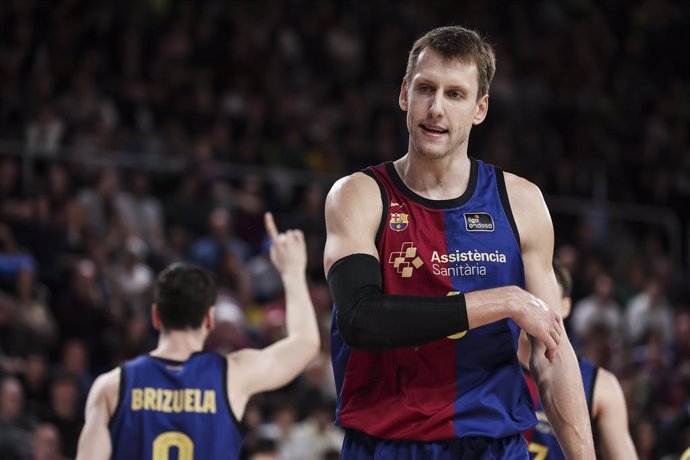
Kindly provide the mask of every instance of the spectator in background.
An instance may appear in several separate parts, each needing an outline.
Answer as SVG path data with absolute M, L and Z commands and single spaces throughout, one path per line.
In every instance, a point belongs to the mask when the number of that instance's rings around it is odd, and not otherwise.
M 113 233 L 122 231 L 122 217 L 119 213 L 119 209 L 116 203 L 121 192 L 119 190 L 119 181 L 117 173 L 114 169 L 106 169 L 101 172 L 94 189 L 88 188 L 81 191 L 79 195 L 79 199 L 82 205 L 86 208 L 87 218 L 87 222 L 95 237 L 102 240 L 109 238 Z
M 50 393 L 50 406 L 48 412 L 42 417 L 42 421 L 49 423 L 56 427 L 60 435 L 62 442 L 62 447 L 61 454 L 69 458 L 75 458 L 77 450 L 77 444 L 80 432 L 84 423 L 84 418 L 82 410 L 83 406 L 80 403 L 80 393 L 79 384 L 74 377 L 67 375 L 62 375 L 51 382 Z
M 30 441 L 32 432 L 35 426 L 35 420 L 25 412 L 23 391 L 20 383 L 15 377 L 6 377 L 0 381 L 0 453 L 3 459 L 10 460 L 22 460 L 26 458 L 30 451 Z
M 592 294 L 579 301 L 574 305 L 572 323 L 573 330 L 580 342 L 585 340 L 589 331 L 594 330 L 596 325 L 604 326 L 613 337 L 620 337 L 622 332 L 623 320 L 620 306 L 613 297 L 613 281 L 610 275 L 605 273 L 601 273 L 596 276 L 594 283 L 594 290 Z M 596 363 L 602 365 L 602 363 Z
M 262 438 L 255 441 L 250 445 L 244 446 L 242 458 L 249 460 L 280 460 L 280 458 L 277 443 L 273 440 L 265 438 Z
M 247 243 L 234 235 L 232 217 L 229 211 L 223 208 L 216 208 L 210 213 L 208 222 L 209 230 L 208 235 L 197 240 L 192 246 L 190 253 L 190 259 L 194 262 L 210 270 L 216 269 L 225 251 L 233 251 L 243 262 L 249 258 L 251 251 Z
M 165 208 L 165 222 L 170 230 L 177 228 L 184 229 L 187 235 L 200 236 L 207 230 L 209 209 L 201 186 L 201 182 L 198 176 L 189 174 L 181 177 L 175 193 L 167 202 Z
M 51 216 L 63 209 L 73 195 L 73 180 L 69 170 L 66 166 L 60 163 L 51 163 L 48 167 L 47 176 L 45 186 L 45 194 L 50 202 L 50 210 Z
M 24 200 L 25 197 L 20 185 L 20 173 L 17 162 L 12 158 L 0 158 L 0 220 L 7 222 L 13 222 L 26 216 L 26 208 Z M 0 251 L 2 250 L 0 245 Z
M 256 254 L 260 252 L 263 239 L 262 224 L 263 214 L 266 210 L 268 206 L 265 200 L 266 192 L 264 189 L 264 183 L 262 178 L 256 175 L 250 175 L 245 177 L 241 180 L 239 188 L 234 192 L 233 202 L 235 210 L 235 225 L 237 236 L 248 244 L 252 254 Z M 305 239 L 307 235 L 305 231 Z
M 39 298 L 35 284 L 35 276 L 32 270 L 23 269 L 18 273 L 17 280 L 16 307 L 17 306 L 16 318 L 18 325 L 26 339 L 32 349 L 49 349 L 56 342 L 58 337 L 56 322 L 51 312 L 43 301 Z
M 149 181 L 147 175 L 140 171 L 134 171 L 130 180 L 130 190 L 117 196 L 116 205 L 123 224 L 128 235 L 141 238 L 147 245 L 149 250 L 160 251 L 164 244 L 164 227 L 162 207 L 158 199 L 149 193 Z
M 26 397 L 26 405 L 30 413 L 35 414 L 43 414 L 47 412 L 49 404 L 49 386 L 50 378 L 48 366 L 48 357 L 42 352 L 36 351 L 31 353 L 25 358 L 23 370 L 19 377 Z
M 144 240 L 137 236 L 129 236 L 125 242 L 120 261 L 114 268 L 113 280 L 115 290 L 125 305 L 127 310 L 131 312 L 146 312 L 150 305 L 153 295 L 154 272 L 145 261 L 148 250 Z
M 0 289 L 8 290 L 12 292 L 16 292 L 19 273 L 23 270 L 29 271 L 33 273 L 36 269 L 35 259 L 27 252 L 17 245 L 12 229 L 7 225 L 0 223 Z
M 0 291 L 0 377 L 5 373 L 15 373 L 21 366 L 21 355 L 26 351 L 28 344 L 22 334 L 22 331 L 16 319 L 16 305 L 13 297 L 7 295 Z
M 664 344 L 669 345 L 673 337 L 673 310 L 667 299 L 664 287 L 660 280 L 652 277 L 647 280 L 647 284 L 644 290 L 636 295 L 627 303 L 625 313 L 625 320 L 628 340 L 633 343 L 637 343 L 648 333 L 654 331 L 660 335 Z
M 334 450 L 338 451 L 342 445 L 345 434 L 343 430 L 332 423 L 332 415 L 335 410 L 335 402 L 322 399 L 313 404 L 311 409 L 305 420 L 297 424 L 291 431 L 289 437 L 282 445 L 280 451 L 282 460 L 319 460 L 328 452 Z
M 60 363 L 55 373 L 61 376 L 70 376 L 78 386 L 79 394 L 79 403 L 80 407 L 84 405 L 90 388 L 94 380 L 94 375 L 90 372 L 89 363 L 89 350 L 84 342 L 76 338 L 67 340 L 62 348 L 61 359 Z
M 46 423 L 42 423 L 35 430 L 31 443 L 31 454 L 26 460 L 62 460 L 65 458 L 59 453 L 62 451 L 61 444 L 60 434 L 53 425 Z
M 57 156 L 65 130 L 65 126 L 63 122 L 56 112 L 54 107 L 49 103 L 41 106 L 38 110 L 35 118 L 29 123 L 26 134 L 26 147 L 29 152 L 40 155 Z
M 94 359 L 91 365 L 104 366 L 112 360 L 111 339 L 110 335 L 118 326 L 107 307 L 103 294 L 97 283 L 95 267 L 93 262 L 85 259 L 81 261 L 73 268 L 68 286 L 56 300 L 55 309 L 57 322 L 58 322 L 62 339 L 77 338 L 85 341 L 91 352 Z

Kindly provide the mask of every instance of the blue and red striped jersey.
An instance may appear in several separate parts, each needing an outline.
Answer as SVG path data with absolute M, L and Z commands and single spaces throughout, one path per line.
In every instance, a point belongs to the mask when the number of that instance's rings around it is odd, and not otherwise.
M 337 423 L 380 438 L 428 441 L 470 436 L 503 437 L 523 432 L 536 423 L 532 402 L 516 353 L 520 328 L 511 320 L 507 319 L 416 347 L 394 349 L 381 352 L 363 352 L 350 349 L 339 334 L 334 314 L 331 342 L 331 350 L 338 394 Z M 472 158 L 469 183 L 466 192 L 458 198 L 447 200 L 430 200 L 416 194 L 405 185 L 390 161 L 363 171 L 378 182 L 383 202 L 383 216 L 376 240 L 383 277 L 383 293 L 431 296 L 444 296 L 509 285 L 525 286 L 524 271 L 518 234 L 508 201 L 502 171 Z

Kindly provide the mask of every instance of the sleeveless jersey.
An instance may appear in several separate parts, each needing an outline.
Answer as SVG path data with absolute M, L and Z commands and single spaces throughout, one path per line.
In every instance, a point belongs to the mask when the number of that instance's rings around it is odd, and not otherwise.
M 242 441 L 237 421 L 231 411 L 227 394 L 227 362 L 224 356 L 214 353 L 200 352 L 192 354 L 188 360 L 182 362 L 147 356 L 141 356 L 125 363 L 121 368 L 120 395 L 117 408 L 110 423 L 110 430 L 113 447 L 112 460 L 196 460 L 216 458 L 238 459 Z
M 525 372 L 525 376 L 536 408 L 538 423 L 533 429 L 525 434 L 529 444 L 528 449 L 530 454 L 530 458 L 534 460 L 565 460 L 565 456 L 561 449 L 557 439 L 550 424 L 547 419 L 539 399 L 536 383 L 529 372 Z M 593 397 L 594 389 L 598 372 L 598 367 L 593 363 L 589 361 L 578 357 L 578 361 L 583 384 L 592 427 L 594 428 L 595 424 L 592 418 Z
M 336 420 L 341 426 L 358 430 L 379 438 L 430 441 L 472 436 L 501 438 L 521 433 L 536 423 L 531 399 L 516 354 L 520 328 L 511 320 L 504 320 L 413 348 L 398 348 L 375 353 L 351 350 L 343 341 L 338 331 L 334 313 L 331 340 L 331 351 L 338 396 Z M 430 200 L 416 194 L 405 185 L 390 161 L 363 171 L 378 182 L 383 203 L 382 221 L 376 239 L 383 278 L 383 293 L 431 296 L 445 296 L 508 285 L 524 286 L 524 270 L 517 231 L 508 202 L 502 171 L 472 158 L 469 183 L 466 192 L 454 200 Z

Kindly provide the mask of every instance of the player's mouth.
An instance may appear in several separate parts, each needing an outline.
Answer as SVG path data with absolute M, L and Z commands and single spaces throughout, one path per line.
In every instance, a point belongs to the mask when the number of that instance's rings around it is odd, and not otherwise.
M 429 136 L 434 137 L 440 137 L 448 133 L 448 130 L 442 127 L 438 126 L 425 124 L 420 124 L 421 128 L 423 132 Z

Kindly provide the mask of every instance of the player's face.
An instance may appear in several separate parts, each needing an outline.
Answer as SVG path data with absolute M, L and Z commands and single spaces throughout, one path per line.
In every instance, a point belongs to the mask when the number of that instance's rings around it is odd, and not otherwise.
M 434 50 L 425 49 L 420 54 L 414 71 L 409 81 L 403 80 L 399 101 L 401 109 L 407 112 L 407 125 L 410 136 L 410 152 L 429 158 L 442 158 L 448 155 L 459 152 L 468 139 L 471 126 L 483 122 L 488 108 L 488 94 L 477 98 L 478 90 L 478 77 L 476 65 L 462 63 L 455 60 L 446 60 Z

